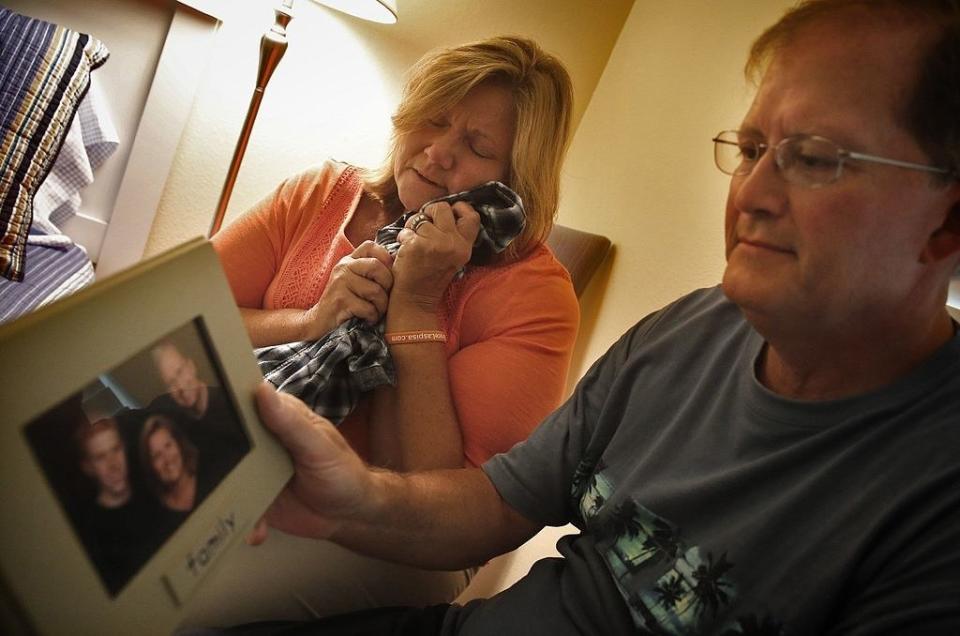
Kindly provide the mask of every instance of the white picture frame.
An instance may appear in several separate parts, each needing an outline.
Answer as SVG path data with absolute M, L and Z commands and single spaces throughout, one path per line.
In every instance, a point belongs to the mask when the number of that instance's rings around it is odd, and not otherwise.
M 209 242 L 198 238 L 0 328 L 0 346 L 6 363 L 0 369 L 0 403 L 4 404 L 0 435 L 5 460 L 0 465 L 0 595 L 0 633 L 31 633 L 47 635 L 97 633 L 170 634 L 205 577 L 240 542 L 293 473 L 288 455 L 260 423 L 252 395 L 263 379 L 218 259 Z M 148 501 L 142 480 L 130 479 L 144 515 L 165 522 L 142 532 L 150 541 L 133 541 L 130 545 L 149 546 L 129 570 L 103 558 L 97 548 L 101 527 L 89 520 L 101 518 L 89 512 L 101 503 L 88 456 L 80 452 L 82 429 L 108 417 L 132 423 L 143 475 L 154 460 L 147 423 L 159 413 L 179 423 L 200 452 L 194 452 L 195 498 L 186 510 L 172 511 L 158 494 Z M 215 444 L 200 445 L 201 434 L 213 429 L 188 429 L 195 421 L 160 368 L 156 351 L 160 342 L 176 343 L 185 358 L 207 367 L 205 386 L 217 384 L 224 407 L 218 413 Z M 111 386 L 110 399 L 127 405 L 107 410 L 90 389 L 95 386 Z M 126 467 L 133 475 L 133 451 L 125 434 Z M 81 490 L 85 475 L 92 482 L 86 497 Z

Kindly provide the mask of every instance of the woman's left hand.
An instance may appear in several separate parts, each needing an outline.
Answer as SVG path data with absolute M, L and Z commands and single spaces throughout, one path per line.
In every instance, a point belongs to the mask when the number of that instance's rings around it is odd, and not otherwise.
M 401 247 L 395 257 L 393 266 L 394 284 L 390 298 L 391 305 L 397 302 L 413 305 L 424 311 L 434 312 L 439 304 L 447 287 L 455 275 L 470 259 L 473 245 L 480 227 L 480 216 L 470 205 L 464 202 L 457 202 L 452 207 L 446 203 L 436 203 L 426 206 L 417 214 L 412 215 L 398 235 L 398 241 Z

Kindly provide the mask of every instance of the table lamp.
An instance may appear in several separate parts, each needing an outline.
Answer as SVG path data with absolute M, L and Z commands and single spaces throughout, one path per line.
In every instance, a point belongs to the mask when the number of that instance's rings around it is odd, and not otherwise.
M 262 36 L 260 44 L 260 60 L 256 83 L 247 112 L 224 183 L 208 236 L 212 237 L 221 227 L 239 170 L 266 87 L 274 71 L 285 53 L 287 46 L 286 27 L 292 19 L 293 0 L 283 0 L 282 5 L 275 9 L 275 22 Z M 391 24 L 397 22 L 397 0 L 313 0 L 319 3 L 342 12 L 367 20 Z

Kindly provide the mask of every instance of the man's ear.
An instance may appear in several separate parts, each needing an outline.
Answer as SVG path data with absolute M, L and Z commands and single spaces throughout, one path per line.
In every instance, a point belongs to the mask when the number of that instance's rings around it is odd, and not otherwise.
M 926 247 L 921 256 L 921 262 L 935 262 L 953 255 L 960 251 L 960 201 L 956 201 L 947 213 L 944 223 L 932 233 Z

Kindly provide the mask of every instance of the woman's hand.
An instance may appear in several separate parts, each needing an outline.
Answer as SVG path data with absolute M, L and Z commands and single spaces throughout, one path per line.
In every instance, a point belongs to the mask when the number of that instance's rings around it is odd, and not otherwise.
M 480 217 L 470 205 L 464 202 L 457 202 L 452 207 L 446 203 L 434 203 L 423 208 L 420 213 L 411 216 L 397 238 L 402 248 L 397 252 L 394 262 L 394 287 L 390 299 L 390 303 L 406 303 L 427 312 L 435 311 L 447 287 L 458 270 L 469 261 L 475 239 L 480 227 Z
M 357 317 L 371 324 L 378 322 L 386 311 L 391 288 L 395 282 L 392 267 L 392 258 L 386 249 L 373 241 L 365 241 L 350 254 L 342 258 L 332 269 L 327 285 L 317 303 L 304 313 L 304 340 L 316 340 L 352 317 Z

